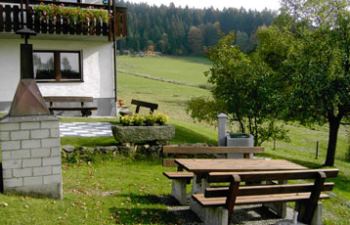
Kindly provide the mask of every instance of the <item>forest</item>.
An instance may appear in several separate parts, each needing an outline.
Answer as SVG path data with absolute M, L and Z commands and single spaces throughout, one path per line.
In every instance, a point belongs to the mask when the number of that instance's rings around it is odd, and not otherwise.
M 255 33 L 258 27 L 270 25 L 277 14 L 277 12 L 266 9 L 262 11 L 248 10 L 241 8 L 226 8 L 219 10 L 214 8 L 198 9 L 186 7 L 177 7 L 172 3 L 168 6 L 163 5 L 159 6 L 149 5 L 145 3 L 133 3 L 121 1 L 117 5 L 127 7 L 128 11 L 128 34 L 127 38 L 119 41 L 118 45 L 120 50 L 128 50 L 136 52 L 141 51 L 155 51 L 170 55 L 202 55 L 206 53 L 209 47 L 215 45 L 220 38 L 231 32 L 235 33 L 236 38 L 234 44 L 240 46 L 241 50 L 245 52 L 250 52 L 256 47 L 256 40 Z

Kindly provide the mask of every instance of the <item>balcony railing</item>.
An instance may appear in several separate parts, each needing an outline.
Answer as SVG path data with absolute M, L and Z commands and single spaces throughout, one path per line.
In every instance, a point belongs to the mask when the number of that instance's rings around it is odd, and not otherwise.
M 120 38 L 127 36 L 127 13 L 126 8 L 120 7 L 116 7 L 115 10 L 110 6 L 79 3 L 74 3 L 51 1 L 29 1 L 29 6 L 27 10 L 23 8 L 23 24 L 22 22 L 22 13 L 19 0 L 8 0 L 4 1 L 0 1 L 0 33 L 13 33 L 22 28 L 22 24 L 34 30 L 38 34 L 54 34 L 73 35 L 106 36 L 112 41 L 113 37 Z M 49 4 L 56 5 L 60 7 L 70 7 L 83 9 L 88 11 L 96 9 L 101 10 L 106 10 L 108 16 L 107 20 L 98 14 L 89 14 L 88 19 L 77 20 L 75 15 L 57 14 L 54 15 L 40 11 L 34 10 L 35 6 L 41 4 L 47 5 Z

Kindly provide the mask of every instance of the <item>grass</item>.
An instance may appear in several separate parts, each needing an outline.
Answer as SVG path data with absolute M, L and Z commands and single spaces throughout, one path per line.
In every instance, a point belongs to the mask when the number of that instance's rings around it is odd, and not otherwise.
M 0 195 L 0 223 L 4 225 L 37 224 L 35 225 L 48 224 L 63 224 L 67 225 L 86 224 L 163 224 L 171 219 L 173 224 L 179 222 L 173 216 L 169 220 L 169 215 L 164 204 L 159 196 L 167 194 L 170 189 L 169 183 L 161 174 L 162 169 L 160 162 L 143 160 L 136 161 L 119 156 L 117 158 L 92 165 L 85 164 L 65 165 L 63 170 L 64 194 L 64 201 L 58 201 L 44 198 L 40 199 L 10 195 Z
M 6 114 L 7 113 L 0 112 L 0 119 L 2 119 Z
M 180 217 L 169 213 L 161 196 L 170 194 L 170 182 L 162 176 L 161 162 L 157 160 L 135 160 L 117 156 L 111 160 L 98 161 L 94 164 L 64 164 L 63 171 L 65 197 L 63 201 L 6 195 L 0 195 L 0 224 L 136 224 L 184 224 Z M 170 123 L 176 127 L 176 136 L 171 143 L 206 143 L 215 144 L 217 139 L 216 128 L 205 124 L 194 123 L 185 111 L 186 102 L 189 98 L 203 95 L 210 96 L 209 92 L 198 88 L 178 85 L 132 76 L 125 73 L 119 73 L 118 81 L 119 85 L 118 95 L 128 104 L 132 98 L 158 103 L 160 107 L 159 111 L 166 113 L 171 117 Z M 289 131 L 291 142 L 277 142 L 275 151 L 272 143 L 264 143 L 266 151 L 261 156 L 265 157 L 286 159 L 313 168 L 321 167 L 325 158 L 328 130 L 327 126 L 317 126 L 311 129 L 293 123 L 284 124 Z M 119 57 L 119 66 L 128 65 L 131 72 L 146 73 L 156 77 L 169 78 L 196 84 L 203 83 L 206 79 L 201 72 L 209 68 L 208 64 L 204 59 L 188 58 L 145 57 L 141 58 Z M 336 158 L 336 165 L 340 170 L 339 176 L 334 180 L 336 184 L 333 196 L 330 200 L 324 201 L 324 224 L 329 225 L 346 225 L 350 216 L 350 164 L 346 156 L 348 152 L 348 127 L 341 127 L 339 135 Z M 115 143 L 114 138 L 72 138 L 66 137 L 62 139 L 62 144 L 71 144 L 75 146 L 82 146 L 110 145 Z M 61 121 L 68 122 L 78 121 L 109 122 L 115 123 L 115 118 L 95 118 L 91 119 L 61 118 Z M 316 141 L 320 143 L 320 158 L 315 160 L 315 151 Z M 198 63 L 197 71 L 191 72 L 180 65 L 190 65 L 194 66 Z M 192 74 L 197 74 L 203 77 L 192 77 Z
M 186 106 L 186 102 L 192 97 L 205 96 L 209 96 L 209 91 L 193 87 L 188 87 L 169 83 L 165 83 L 160 81 L 151 80 L 143 78 L 130 76 L 124 73 L 119 73 L 118 80 L 119 85 L 118 92 L 118 96 L 123 99 L 126 104 L 130 105 L 131 99 L 135 99 L 142 100 L 159 104 L 159 111 L 164 113 L 170 116 L 170 118 L 175 118 L 178 120 L 190 123 L 192 123 L 192 120 L 185 110 Z M 132 105 L 130 110 L 134 111 L 134 107 Z
M 153 77 L 157 77 L 186 83 L 194 85 L 202 85 L 207 83 L 207 78 L 203 76 L 203 73 L 208 70 L 210 63 L 206 58 L 190 57 L 140 57 L 120 56 L 118 62 L 118 70 L 132 74 L 142 74 L 149 75 Z
M 187 88 L 191 93 L 190 97 L 184 90 L 178 91 L 182 86 L 177 86 L 169 87 L 169 84 L 156 81 L 152 81 L 137 77 L 138 81 L 127 83 L 129 75 L 123 73 L 119 76 L 120 92 L 120 96 L 130 98 L 136 96 L 141 99 L 145 98 L 150 101 L 159 102 L 161 105 L 161 110 L 166 109 L 172 109 L 165 112 L 169 114 L 174 124 L 183 123 L 187 129 L 177 129 L 177 137 L 174 142 L 178 143 L 185 142 L 206 142 L 215 143 L 216 137 L 215 128 L 202 124 L 194 124 L 192 120 L 185 112 L 186 101 L 191 97 L 203 95 L 207 96 L 211 95 L 205 91 L 200 92 L 195 88 Z M 287 159 L 306 166 L 313 168 L 321 167 L 325 159 L 328 136 L 328 126 L 316 126 L 312 129 L 301 126 L 295 123 L 289 123 L 284 125 L 289 131 L 291 142 L 276 142 L 276 150 L 273 150 L 273 143 L 265 143 L 264 146 L 266 150 L 262 156 L 266 157 Z M 348 185 L 350 181 L 350 164 L 347 160 L 348 148 L 349 144 L 347 135 L 348 131 L 346 127 L 341 127 L 338 139 L 336 159 L 336 166 L 340 169 L 340 173 L 339 177 L 335 179 L 336 184 L 334 192 L 335 196 L 330 200 L 325 201 L 324 223 L 329 225 L 338 224 L 349 224 L 347 218 L 350 218 L 350 186 Z M 196 72 L 191 71 L 187 73 L 183 68 L 186 68 L 175 64 L 187 61 L 185 64 L 190 64 L 195 63 L 192 58 L 156 58 L 150 57 L 142 58 L 120 57 L 120 66 L 129 65 L 129 70 L 135 73 L 146 73 L 156 77 L 188 82 L 190 84 L 199 84 L 207 79 L 201 72 L 209 70 L 209 63 L 200 61 L 199 66 L 208 67 L 200 69 Z M 317 141 L 319 141 L 320 154 L 318 159 L 315 159 L 315 150 Z M 187 135 L 191 133 L 196 134 L 197 139 Z M 163 100 L 162 98 L 164 89 L 168 91 Z M 167 69 L 158 69 L 158 67 Z M 175 95 L 171 94 L 174 91 Z

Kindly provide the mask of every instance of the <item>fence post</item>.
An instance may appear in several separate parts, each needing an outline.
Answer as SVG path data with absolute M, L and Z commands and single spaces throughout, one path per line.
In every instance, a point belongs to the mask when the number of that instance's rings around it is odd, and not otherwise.
M 316 152 L 315 159 L 318 159 L 319 157 L 319 141 L 316 141 Z

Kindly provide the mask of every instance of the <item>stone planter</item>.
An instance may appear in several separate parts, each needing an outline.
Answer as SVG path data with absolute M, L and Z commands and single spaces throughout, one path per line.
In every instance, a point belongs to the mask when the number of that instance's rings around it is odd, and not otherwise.
M 171 140 L 175 135 L 175 127 L 170 125 L 156 126 L 123 126 L 115 125 L 117 126 L 112 126 L 112 130 L 114 137 L 118 142 L 123 143 L 143 144 L 147 143 L 158 142 L 162 143 Z
M 254 136 L 250 134 L 235 134 L 231 135 L 227 135 L 226 137 L 226 141 L 228 147 L 229 146 L 252 147 L 254 146 Z
M 238 133 L 234 134 L 228 134 L 226 137 L 226 144 L 227 146 L 246 147 L 254 147 L 254 136 L 250 134 L 241 134 Z M 226 155 L 229 158 L 243 158 L 244 156 L 244 154 L 238 153 L 231 153 Z M 249 158 L 253 158 L 254 156 L 253 154 L 249 154 Z

